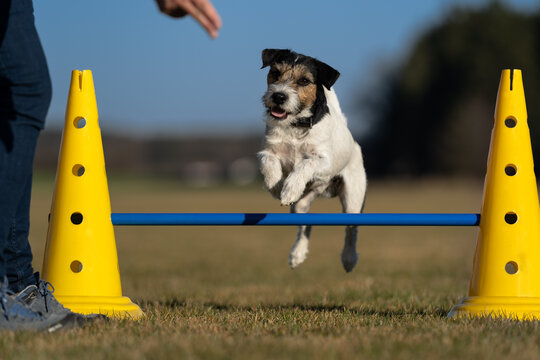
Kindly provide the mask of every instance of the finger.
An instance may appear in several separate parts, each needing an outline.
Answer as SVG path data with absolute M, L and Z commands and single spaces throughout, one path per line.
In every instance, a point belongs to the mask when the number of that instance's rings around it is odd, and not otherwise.
M 209 20 L 215 27 L 217 29 L 221 28 L 222 24 L 221 18 L 220 17 L 217 11 L 210 1 L 206 0 L 194 0 L 195 5 Z
M 208 33 L 212 38 L 216 38 L 218 34 L 218 29 L 206 15 L 190 1 L 186 1 L 183 5 L 185 11 L 195 19 Z

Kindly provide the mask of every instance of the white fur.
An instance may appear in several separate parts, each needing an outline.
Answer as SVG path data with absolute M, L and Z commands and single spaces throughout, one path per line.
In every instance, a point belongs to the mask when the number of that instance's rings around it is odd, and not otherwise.
M 300 103 L 298 95 L 296 91 L 288 85 L 279 83 L 281 84 L 270 84 L 267 91 L 263 97 L 263 101 L 266 105 L 272 102 L 271 96 L 273 93 L 280 92 L 286 95 L 288 99 L 281 107 L 288 113 L 297 113 L 300 107 Z
M 298 118 L 312 115 L 303 113 L 294 115 L 290 114 L 283 120 L 277 120 L 267 113 L 265 121 L 267 125 L 264 150 L 259 153 L 260 168 L 263 175 L 266 188 L 285 205 L 291 205 L 291 213 L 305 213 L 309 211 L 310 204 L 316 197 L 329 195 L 326 191 L 333 177 L 340 176 L 344 184 L 339 195 L 345 213 L 360 213 L 363 206 L 367 183 L 360 146 L 354 140 L 347 126 L 347 120 L 340 108 L 337 97 L 333 89 L 328 90 L 324 88 L 329 113 L 310 129 L 290 126 Z M 294 268 L 303 262 L 307 255 L 311 226 L 300 226 L 296 241 L 290 252 L 289 265 Z M 356 251 L 357 226 L 347 226 L 344 246 L 341 256 L 343 267 L 348 272 L 354 268 L 358 258 Z M 263 102 L 270 101 L 271 92 L 275 90 L 287 93 L 289 100 L 281 107 L 289 112 L 298 101 L 293 89 L 281 84 L 277 85 L 272 84 L 263 98 Z

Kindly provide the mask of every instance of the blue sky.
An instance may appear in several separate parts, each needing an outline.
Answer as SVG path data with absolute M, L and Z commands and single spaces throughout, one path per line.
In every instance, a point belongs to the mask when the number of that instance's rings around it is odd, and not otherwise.
M 53 99 L 48 118 L 48 128 L 62 127 L 71 70 L 76 69 L 89 69 L 93 72 L 102 131 L 119 132 L 137 136 L 172 135 L 262 133 L 264 129 L 260 99 L 265 88 L 266 70 L 260 70 L 260 51 L 265 48 L 288 48 L 319 58 L 339 70 L 342 74 L 335 87 L 343 109 L 348 116 L 352 127 L 359 129 L 361 113 L 354 107 L 354 101 L 362 91 L 368 91 L 380 69 L 402 58 L 423 31 L 441 20 L 448 11 L 457 5 L 478 6 L 486 2 L 481 0 L 392 0 L 374 1 L 352 0 L 321 1 L 315 0 L 213 0 L 214 4 L 223 19 L 223 27 L 218 38 L 212 41 L 192 19 L 171 19 L 159 13 L 153 0 L 34 0 L 37 27 L 47 56 L 53 84 Z M 522 11 L 533 11 L 539 8 L 537 0 L 507 0 L 508 4 Z

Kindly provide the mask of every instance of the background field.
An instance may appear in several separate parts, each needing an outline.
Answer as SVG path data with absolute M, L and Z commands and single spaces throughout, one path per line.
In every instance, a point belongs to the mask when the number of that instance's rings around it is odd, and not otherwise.
M 401 358 L 407 359 L 452 358 L 502 358 L 514 356 L 524 359 L 537 357 L 540 339 L 538 323 L 477 320 L 447 320 L 446 313 L 467 293 L 477 228 L 361 228 L 359 235 L 360 262 L 351 274 L 345 274 L 339 261 L 343 232 L 342 227 L 318 227 L 314 229 L 309 257 L 306 262 L 294 271 L 287 267 L 288 252 L 296 234 L 295 227 L 143 227 L 116 227 L 116 236 L 124 294 L 140 305 L 148 316 L 138 322 L 124 321 L 98 322 L 82 329 L 56 334 L 0 334 L 0 358 L 156 359 L 169 358 L 255 359 L 261 358 L 329 359 L 336 358 Z M 113 212 L 159 211 L 214 212 L 287 212 L 259 186 L 245 188 L 225 187 L 205 189 L 189 189 L 182 184 L 111 177 L 110 189 Z M 482 182 L 457 180 L 412 181 L 370 183 L 366 212 L 476 212 L 480 210 Z M 48 211 L 54 182 L 49 177 L 36 180 L 32 210 L 33 219 L 31 239 L 37 270 L 41 267 Z M 337 200 L 319 200 L 313 211 L 339 211 Z

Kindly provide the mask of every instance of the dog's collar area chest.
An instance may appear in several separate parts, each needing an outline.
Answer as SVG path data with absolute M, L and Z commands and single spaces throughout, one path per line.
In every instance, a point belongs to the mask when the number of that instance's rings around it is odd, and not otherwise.
M 312 128 L 315 123 L 317 122 L 313 122 L 313 117 L 308 117 L 310 118 L 300 118 L 295 122 L 291 124 L 291 125 L 295 127 L 306 128 Z

